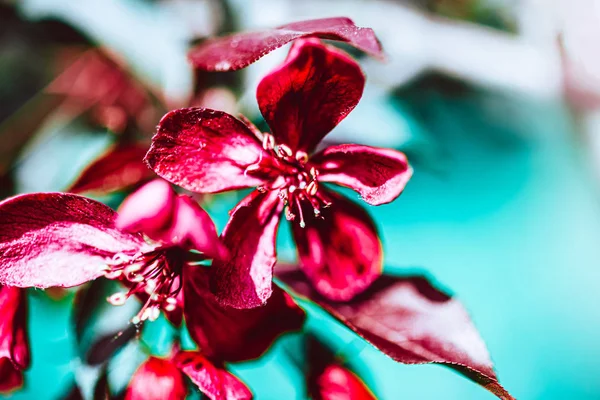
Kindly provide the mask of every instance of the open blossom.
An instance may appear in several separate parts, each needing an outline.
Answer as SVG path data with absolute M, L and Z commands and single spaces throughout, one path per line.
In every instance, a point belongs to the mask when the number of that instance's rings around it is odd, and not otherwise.
M 191 248 L 204 252 L 200 257 L 208 257 L 221 251 L 215 228 L 210 218 L 199 206 L 186 196 L 177 196 L 165 181 L 155 180 L 127 198 L 118 214 L 103 204 L 77 195 L 58 193 L 36 193 L 17 196 L 0 203 L 0 214 L 3 226 L 0 236 L 0 282 L 11 286 L 45 288 L 54 286 L 65 287 L 75 286 L 102 276 L 122 281 L 130 290 L 110 296 L 109 301 L 116 305 L 123 304 L 130 295 L 146 296 L 146 301 L 140 313 L 134 318 L 135 322 L 157 318 L 161 309 L 174 312 L 181 286 L 181 279 Z M 145 237 L 137 232 L 144 232 Z
M 162 310 L 175 315 L 180 309 L 187 268 L 203 268 L 189 266 L 190 262 L 223 255 L 225 251 L 218 239 L 215 227 L 208 214 L 187 196 L 176 195 L 167 182 L 156 180 L 144 186 L 125 200 L 118 215 L 104 204 L 77 195 L 57 193 L 41 193 L 20 195 L 0 203 L 0 222 L 3 226 L 0 235 L 0 283 L 17 287 L 37 287 L 44 288 L 54 286 L 71 287 L 102 276 L 121 281 L 127 287 L 126 291 L 116 293 L 108 299 L 112 304 L 121 305 L 133 294 L 143 299 L 144 305 L 132 322 L 156 319 Z M 192 248 L 200 253 L 191 253 Z
M 144 186 L 124 201 L 119 214 L 102 204 L 80 196 L 60 193 L 40 193 L 17 196 L 0 203 L 0 215 L 4 225 L 0 240 L 0 283 L 21 287 L 75 286 L 101 276 L 122 281 L 129 290 L 115 294 L 108 299 L 112 304 L 121 305 L 133 294 L 145 298 L 145 304 L 132 322 L 156 319 L 162 310 L 169 312 L 177 310 L 185 269 L 192 256 L 194 260 L 208 258 L 219 254 L 223 251 L 213 223 L 207 213 L 187 196 L 177 196 L 166 182 L 157 180 Z M 189 253 L 191 249 L 199 250 L 200 254 Z
M 30 357 L 27 330 L 26 297 L 23 289 L 5 286 L 0 286 L 0 393 L 7 392 L 19 388 L 23 382 L 23 370 L 29 366 Z
M 323 183 L 330 182 L 355 189 L 368 204 L 379 205 L 392 201 L 402 192 L 412 173 L 404 154 L 398 151 L 351 144 L 333 146 L 315 153 L 317 145 L 358 103 L 364 88 L 365 78 L 358 64 L 346 54 L 315 39 L 303 39 L 295 42 L 285 63 L 264 78 L 258 86 L 257 97 L 260 109 L 272 132 L 262 133 L 247 121 L 243 122 L 223 112 L 199 108 L 180 109 L 168 113 L 161 121 L 146 160 L 158 175 L 189 190 L 201 193 L 213 193 L 249 187 L 258 187 L 234 209 L 222 236 L 230 252 L 230 258 L 213 263 L 214 273 L 213 284 L 215 292 L 223 303 L 238 308 L 250 308 L 262 304 L 271 294 L 272 269 L 276 261 L 275 240 L 281 212 L 291 221 L 302 267 L 322 294 L 333 300 L 347 300 L 363 290 L 380 274 L 382 267 L 382 249 L 374 224 L 365 211 L 353 202 L 327 189 Z

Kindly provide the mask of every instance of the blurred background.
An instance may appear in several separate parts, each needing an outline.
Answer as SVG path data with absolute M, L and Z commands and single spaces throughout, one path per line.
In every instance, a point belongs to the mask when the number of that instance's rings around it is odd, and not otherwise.
M 88 193 L 116 208 L 126 193 L 119 188 L 152 175 L 138 164 L 160 117 L 169 109 L 197 104 L 247 115 L 261 126 L 254 93 L 259 79 L 285 57 L 286 48 L 276 51 L 241 73 L 199 74 L 186 62 L 186 50 L 206 37 L 233 31 L 270 27 L 305 19 L 344 15 L 375 30 L 387 54 L 387 63 L 360 58 L 368 79 L 364 98 L 354 112 L 327 138 L 332 142 L 354 142 L 405 150 L 416 172 L 403 195 L 391 205 L 368 208 L 383 236 L 388 271 L 424 270 L 442 287 L 457 295 L 469 310 L 492 355 L 501 382 L 517 399 L 600 399 L 600 267 L 600 50 L 600 2 L 580 0 L 300 0 L 0 0 L 0 191 L 3 198 L 17 193 L 77 189 L 84 192 L 95 184 L 80 175 L 92 162 L 108 152 L 127 148 L 134 155 L 126 182 L 105 182 L 104 190 Z M 436 366 L 404 366 L 384 357 L 314 309 L 307 326 L 346 359 L 381 399 L 494 399 L 493 395 L 449 369 Z M 30 292 L 32 362 L 25 388 L 9 397 L 13 399 L 65 399 L 75 381 L 82 385 L 98 372 L 77 362 L 78 347 L 73 330 L 73 293 Z M 303 399 L 302 376 L 294 362 L 294 336 L 283 340 L 261 360 L 232 368 L 254 389 L 257 399 Z M 125 385 L 139 355 L 127 346 L 107 373 L 115 384 Z M 205 201 L 221 229 L 239 195 L 219 195 Z M 281 229 L 280 255 L 291 260 L 294 256 L 288 229 Z M 168 335 L 168 329 L 155 322 L 156 335 Z

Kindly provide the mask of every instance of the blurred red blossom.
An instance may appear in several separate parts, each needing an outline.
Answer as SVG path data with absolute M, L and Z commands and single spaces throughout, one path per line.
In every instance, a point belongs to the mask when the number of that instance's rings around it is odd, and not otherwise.
M 95 49 L 81 51 L 69 49 L 57 58 L 60 64 L 58 68 L 62 73 L 44 89 L 46 93 L 57 95 L 64 99 L 61 107 L 64 112 L 78 114 L 87 111 L 94 122 L 111 130 L 116 133 L 123 133 L 130 125 L 151 129 L 152 125 L 153 96 L 149 90 L 129 73 L 126 67 L 112 60 L 102 51 Z
M 208 258 L 226 256 L 226 250 L 218 239 L 215 227 L 208 214 L 187 196 L 175 194 L 166 181 L 156 180 L 147 184 L 125 200 L 118 214 L 100 203 L 77 195 L 54 193 L 40 193 L 17 196 L 0 203 L 0 215 L 3 227 L 0 237 L 0 283 L 21 287 L 68 287 L 78 285 L 101 276 L 122 281 L 129 291 L 116 293 L 108 299 L 113 305 L 122 305 L 132 294 L 140 297 L 145 305 L 132 321 L 156 320 L 162 310 L 168 313 L 174 323 L 180 323 L 184 286 L 209 291 L 205 286 L 185 283 L 187 279 L 196 279 L 202 267 L 189 264 Z M 294 303 L 278 297 L 284 309 L 298 309 Z M 280 325 L 270 324 L 269 329 L 277 330 Z M 136 232 L 143 232 L 147 240 L 142 235 Z M 192 249 L 201 253 L 191 253 Z

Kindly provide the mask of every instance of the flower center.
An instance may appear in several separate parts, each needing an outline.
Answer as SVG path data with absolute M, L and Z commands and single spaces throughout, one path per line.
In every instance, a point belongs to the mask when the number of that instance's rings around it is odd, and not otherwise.
M 295 153 L 285 144 L 276 144 L 273 134 L 262 133 L 263 148 L 272 156 L 260 160 L 256 163 L 247 167 L 245 173 L 251 175 L 258 176 L 265 179 L 266 183 L 257 189 L 262 192 L 276 190 L 286 206 L 285 210 L 286 220 L 298 220 L 301 227 L 305 226 L 303 206 L 313 210 L 314 216 L 321 217 L 321 209 L 330 206 L 331 202 L 323 191 L 319 190 L 318 177 L 318 170 L 308 163 L 309 158 L 307 153 L 300 150 Z
M 137 295 L 145 303 L 137 315 L 132 318 L 132 323 L 137 324 L 147 320 L 153 321 L 157 319 L 161 310 L 169 312 L 175 310 L 177 306 L 177 297 L 182 287 L 181 275 L 183 266 L 186 261 L 186 251 L 177 247 L 159 247 L 147 252 L 137 253 L 131 256 L 120 253 L 116 254 L 108 264 L 105 274 L 106 278 L 119 280 L 130 289 L 126 292 L 118 292 L 108 297 L 107 301 L 113 305 L 123 305 L 131 295 Z

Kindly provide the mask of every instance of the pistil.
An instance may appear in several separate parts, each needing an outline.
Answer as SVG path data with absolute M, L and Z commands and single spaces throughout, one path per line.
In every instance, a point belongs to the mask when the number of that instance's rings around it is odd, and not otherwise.
M 302 228 L 306 225 L 302 206 L 307 203 L 316 217 L 321 217 L 321 208 L 329 207 L 331 203 L 319 189 L 318 178 L 318 171 L 315 167 L 308 164 L 309 158 L 308 154 L 301 150 L 294 153 L 290 147 L 284 144 L 277 144 L 273 135 L 266 133 L 261 133 L 263 148 L 271 157 L 266 157 L 258 162 L 247 167 L 245 173 L 263 178 L 266 182 L 257 189 L 262 192 L 277 190 L 279 196 L 285 204 L 285 215 L 288 220 L 297 220 Z

